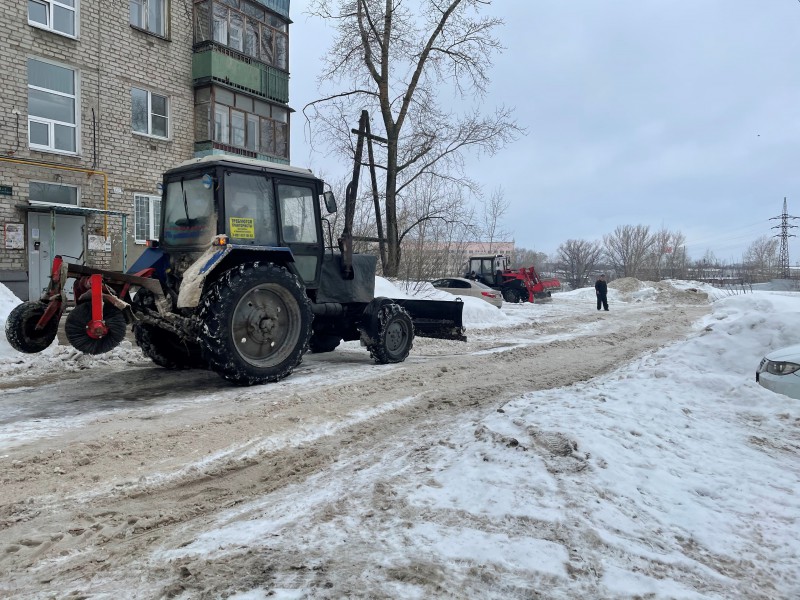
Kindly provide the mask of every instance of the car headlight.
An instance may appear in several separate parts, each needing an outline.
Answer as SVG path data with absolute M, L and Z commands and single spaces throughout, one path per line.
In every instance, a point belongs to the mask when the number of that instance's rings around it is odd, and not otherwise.
M 786 375 L 794 373 L 800 369 L 800 364 L 782 361 L 773 361 L 765 360 L 760 369 L 761 372 L 767 372 L 774 375 Z

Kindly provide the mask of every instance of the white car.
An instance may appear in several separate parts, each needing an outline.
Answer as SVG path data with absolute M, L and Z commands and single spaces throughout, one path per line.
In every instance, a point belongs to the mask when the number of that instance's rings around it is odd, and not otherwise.
M 756 381 L 764 387 L 770 390 L 800 400 L 800 345 L 795 345 L 771 352 L 762 359 L 756 373 Z
M 502 296 L 500 292 L 489 287 L 480 282 L 464 278 L 456 277 L 431 280 L 431 285 L 436 288 L 447 292 L 456 296 L 470 296 L 482 299 L 501 309 L 503 302 Z

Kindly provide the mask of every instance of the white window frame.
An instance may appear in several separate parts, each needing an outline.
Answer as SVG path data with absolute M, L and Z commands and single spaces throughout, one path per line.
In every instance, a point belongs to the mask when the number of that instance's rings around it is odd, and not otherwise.
M 30 13 L 30 4 L 28 4 L 28 24 L 34 27 L 46 30 L 67 37 L 77 39 L 79 35 L 79 22 L 80 24 L 79 14 L 80 0 L 75 0 L 74 5 L 76 6 L 72 7 L 58 0 L 29 0 L 29 2 L 33 2 L 44 6 L 46 11 L 46 22 L 42 23 L 38 21 L 31 20 Z M 53 24 L 53 14 L 55 5 L 73 13 L 73 23 L 74 35 L 55 28 Z
M 168 19 L 169 15 L 169 0 L 129 0 L 129 11 L 134 3 L 139 7 L 140 15 L 140 19 L 143 25 L 138 25 L 131 22 L 131 26 L 141 30 L 164 38 L 168 37 L 169 29 Z M 150 3 L 155 2 L 160 3 L 161 15 L 163 26 L 163 31 L 156 31 L 150 28 L 149 20 L 150 12 Z
M 80 82 L 78 69 L 36 56 L 28 57 L 38 62 L 54 65 L 72 71 L 75 94 L 69 94 L 55 90 L 32 85 L 28 82 L 27 89 L 40 91 L 73 99 L 75 108 L 74 123 L 65 122 L 31 115 L 28 111 L 28 145 L 31 149 L 45 152 L 77 156 L 80 152 L 80 130 L 78 117 L 80 104 Z M 59 125 L 73 128 L 75 133 L 75 151 L 58 149 L 55 146 L 55 125 Z M 31 129 L 30 125 L 31 121 L 48 126 L 48 145 L 35 144 L 31 142 L 30 133 Z M 25 73 L 29 80 L 29 74 Z
M 147 132 L 133 130 L 133 115 L 131 121 L 132 132 L 137 135 L 141 135 L 158 139 L 170 139 L 171 130 L 170 107 L 170 99 L 168 95 L 159 94 L 143 88 L 137 87 L 131 87 L 131 112 L 133 113 L 133 91 L 136 90 L 147 94 Z M 155 115 L 166 119 L 166 136 L 157 135 L 153 133 L 153 117 L 152 98 L 154 94 L 165 99 L 166 109 L 166 115 Z
M 29 203 L 39 205 L 71 207 L 81 207 L 81 187 L 76 185 L 58 183 L 50 181 L 30 180 L 29 183 L 29 192 L 28 197 Z M 76 190 L 76 204 L 66 204 L 54 202 L 50 202 L 46 200 L 34 199 L 30 199 L 30 184 L 37 184 L 58 187 L 71 188 Z
M 227 145 L 230 145 L 230 107 L 220 103 L 214 102 L 214 125 L 212 137 L 213 141 Z
M 142 193 L 134 193 L 134 240 L 136 244 L 146 244 L 147 240 L 158 240 L 159 221 L 161 214 L 161 196 Z M 148 237 L 141 239 L 138 235 L 140 222 L 139 218 L 138 203 L 141 200 L 147 202 L 148 214 L 148 222 L 144 224 Z

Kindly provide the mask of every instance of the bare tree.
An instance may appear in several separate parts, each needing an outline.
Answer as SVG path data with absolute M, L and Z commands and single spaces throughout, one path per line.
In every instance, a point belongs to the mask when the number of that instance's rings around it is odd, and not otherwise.
M 618 276 L 629 277 L 638 277 L 646 258 L 654 243 L 654 239 L 649 230 L 649 226 L 641 225 L 634 226 L 630 225 L 617 227 L 613 233 L 604 236 L 604 244 L 606 256 Z
M 517 137 L 521 130 L 512 118 L 510 108 L 500 107 L 483 115 L 476 109 L 467 109 L 461 116 L 439 106 L 444 84 L 454 87 L 462 105 L 485 96 L 493 54 L 502 49 L 493 32 L 504 23 L 500 18 L 480 15 L 490 4 L 490 0 L 314 0 L 309 13 L 336 22 L 337 33 L 326 58 L 326 67 L 318 79 L 319 86 L 336 90 L 304 107 L 305 116 L 319 125 L 322 135 L 337 149 L 350 156 L 349 134 L 362 108 L 380 116 L 381 126 L 373 131 L 387 140 L 386 145 L 377 147 L 375 161 L 382 168 L 383 197 L 387 244 L 387 257 L 383 273 L 392 276 L 397 274 L 401 258 L 401 232 L 398 222 L 399 202 L 418 178 L 436 177 L 477 193 L 479 186 L 464 173 L 463 154 L 470 149 L 490 155 Z M 425 210 L 410 221 L 418 226 L 430 216 Z
M 549 263 L 549 258 L 546 253 L 520 247 L 515 248 L 510 264 L 514 268 L 523 268 L 533 266 L 537 271 L 541 273 Z
M 599 262 L 603 254 L 603 248 L 599 242 L 591 242 L 584 240 L 570 239 L 560 245 L 556 254 L 556 267 L 573 289 L 584 287 L 588 284 L 589 276 Z
M 679 232 L 672 232 L 666 254 L 665 267 L 664 271 L 665 275 L 674 278 L 684 278 L 688 276 L 688 269 L 689 259 L 686 253 L 685 245 L 686 241 L 685 235 Z
M 449 275 L 460 275 L 459 267 L 467 240 L 473 238 L 476 230 L 475 210 L 470 203 L 464 203 L 456 188 L 441 179 L 426 177 L 415 180 L 409 195 L 399 208 L 398 225 L 400 232 L 400 241 L 405 249 L 401 258 L 400 271 L 405 279 L 422 280 Z M 422 213 L 426 218 L 419 218 Z
M 658 281 L 666 277 L 676 277 L 685 270 L 685 259 L 684 248 L 685 238 L 681 232 L 673 232 L 663 226 L 661 229 L 652 234 L 652 245 L 645 259 L 643 267 L 638 276 Z
M 764 281 L 769 279 L 776 273 L 778 262 L 778 255 L 779 239 L 773 236 L 764 235 L 752 242 L 743 255 L 743 266 L 748 274 L 751 281 Z
M 494 251 L 493 244 L 510 236 L 510 233 L 502 227 L 501 222 L 510 205 L 509 201 L 505 199 L 503 189 L 498 187 L 491 195 L 488 199 L 483 201 L 482 222 L 480 225 L 481 232 L 480 233 L 483 240 L 489 243 L 489 253 Z

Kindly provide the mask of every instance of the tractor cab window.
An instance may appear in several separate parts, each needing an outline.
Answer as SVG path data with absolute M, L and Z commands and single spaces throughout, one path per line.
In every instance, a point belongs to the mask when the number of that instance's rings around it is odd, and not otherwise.
M 224 185 L 226 230 L 232 243 L 272 246 L 276 245 L 278 241 L 272 180 L 264 175 L 227 172 Z
M 310 187 L 285 184 L 279 184 L 278 190 L 281 218 L 282 236 L 285 243 L 317 243 L 318 239 L 314 207 L 316 196 Z
M 476 258 L 470 260 L 470 271 L 474 271 L 477 275 L 494 275 L 495 270 L 492 258 Z
M 192 247 L 209 245 L 216 234 L 216 216 L 214 208 L 213 191 L 204 186 L 200 177 L 190 179 L 186 178 L 169 182 L 167 186 L 165 208 L 163 244 L 167 246 Z

